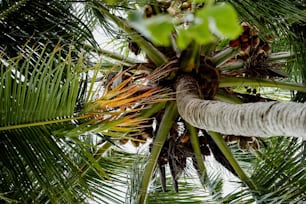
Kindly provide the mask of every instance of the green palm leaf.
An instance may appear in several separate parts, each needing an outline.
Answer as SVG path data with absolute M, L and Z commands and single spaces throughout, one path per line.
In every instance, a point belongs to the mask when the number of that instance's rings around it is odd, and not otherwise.
M 272 138 L 266 141 L 268 145 L 267 147 L 258 152 L 257 157 L 249 167 L 251 171 L 251 178 L 258 187 L 257 191 L 249 191 L 248 189 L 244 188 L 224 198 L 224 202 L 234 203 L 239 202 L 250 203 L 254 202 L 267 203 L 299 203 L 305 201 L 306 186 L 305 183 L 305 142 L 298 141 L 294 139 L 280 138 Z
M 129 179 L 127 175 L 131 172 L 128 171 L 133 168 L 133 164 L 137 163 L 143 157 L 136 154 L 127 153 L 117 148 L 113 148 L 103 156 L 99 162 L 101 166 L 109 175 L 109 179 L 105 180 L 98 179 L 98 175 L 91 171 L 87 174 L 85 178 L 89 181 L 89 187 L 92 192 L 93 197 L 91 199 L 99 203 L 125 203 L 125 196 L 127 191 L 129 187 L 128 185 Z
M 263 34 L 263 36 L 267 36 L 272 34 L 271 32 L 277 33 L 281 33 L 289 35 L 292 34 L 286 25 L 290 25 L 294 23 L 301 23 L 305 22 L 306 15 L 303 9 L 303 3 L 297 0 L 293 1 L 285 0 L 281 2 L 274 0 L 268 2 L 264 1 L 257 1 L 249 0 L 240 2 L 228 0 L 236 9 L 239 14 L 243 20 L 247 21 L 258 28 Z M 295 15 L 289 15 L 293 13 Z
M 94 191 L 98 199 L 106 200 L 112 198 L 112 194 L 102 193 L 107 192 L 114 186 L 110 183 L 117 181 L 122 187 L 125 181 L 114 175 L 119 173 L 115 169 L 125 169 L 126 161 L 117 164 L 116 160 L 104 158 L 104 152 L 108 150 L 113 143 L 109 138 L 99 133 L 100 131 L 120 139 L 120 130 L 126 131 L 124 128 L 116 127 L 124 122 L 129 125 L 129 118 L 110 121 L 98 120 L 92 117 L 96 112 L 85 115 L 81 112 L 85 102 L 90 102 L 95 95 L 92 91 L 95 86 L 90 86 L 88 93 L 84 91 L 88 83 L 82 83 L 83 68 L 87 73 L 86 62 L 82 57 L 74 59 L 71 54 L 65 55 L 66 58 L 61 57 L 61 49 L 57 47 L 51 54 L 46 53 L 45 49 L 40 52 L 36 51 L 26 55 L 21 55 L 16 58 L 1 61 L 1 84 L 0 95 L 4 103 L 1 103 L 1 124 L 0 128 L 1 144 L 1 175 L 3 179 L 0 193 L 6 195 L 5 199 L 11 199 L 40 202 L 76 202 L 83 201 L 90 196 L 90 191 Z M 104 147 L 97 145 L 104 141 L 109 144 Z M 98 64 L 91 69 L 100 69 Z M 99 116 L 103 116 L 104 112 L 100 112 Z M 107 132 L 113 128 L 114 132 Z M 33 61 L 34 57 L 38 60 Z M 81 105 L 78 109 L 77 104 Z
M 209 177 L 209 181 L 206 180 L 203 185 L 198 178 L 197 171 L 192 165 L 192 161 L 188 159 L 188 164 L 183 176 L 180 179 L 178 183 L 179 188 L 179 192 L 175 192 L 172 184 L 172 179 L 169 168 L 167 168 L 166 173 L 166 177 L 167 191 L 162 193 L 162 186 L 160 178 L 161 175 L 158 172 L 156 167 L 153 172 L 153 177 L 150 183 L 150 187 L 147 192 L 147 198 L 146 203 L 212 203 L 216 203 L 219 199 L 221 200 L 223 182 L 218 174 L 215 169 L 210 172 Z M 143 178 L 144 173 L 146 164 L 149 158 L 147 154 L 142 152 L 138 154 L 138 160 L 136 160 L 130 168 L 129 175 L 129 185 L 126 197 L 125 203 L 139 203 L 137 198 L 141 191 L 139 191 L 140 187 L 140 182 Z
M 306 190 L 305 163 L 305 142 L 298 141 L 294 139 L 288 140 L 283 138 L 281 139 L 279 138 L 275 141 L 271 141 L 269 148 L 265 149 L 258 159 L 255 165 L 256 167 L 253 172 L 252 177 L 261 188 L 262 190 L 259 197 L 261 198 L 257 200 L 262 200 L 266 202 L 290 202 L 297 202 L 305 201 L 306 194 Z
M 303 57 L 305 54 L 305 22 L 306 24 L 305 4 L 303 1 L 293 0 L 294 1 L 285 0 L 280 2 L 273 0 L 268 2 L 262 1 L 255 1 L 251 0 L 243 1 L 238 1 L 226 0 L 234 6 L 241 17 L 242 21 L 247 21 L 260 30 L 260 32 L 263 38 L 273 38 L 273 51 L 291 50 L 296 54 L 295 59 L 290 62 L 286 68 L 291 75 L 292 78 L 300 82 L 305 79 L 305 58 Z M 302 98 L 303 94 L 299 97 Z
M 1 64 L 1 84 L 0 95 L 3 101 L 1 104 L 2 115 L 0 124 L 2 126 L 6 126 L 52 119 L 59 117 L 65 117 L 72 116 L 73 114 L 78 95 L 80 82 L 80 69 L 82 65 L 82 61 L 73 63 L 69 55 L 64 62 L 58 61 L 56 54 L 58 53 L 55 51 L 46 57 L 47 53 L 43 52 L 40 55 L 40 59 L 34 63 L 30 60 L 38 53 L 34 52 L 31 55 L 24 59 L 21 55 L 17 58 L 13 60 L 3 61 Z
M 87 22 L 92 22 L 90 18 L 85 18 L 81 11 L 82 9 L 72 2 L 70 1 L 54 1 L 16 0 L 5 0 L 0 2 L 0 16 L 1 20 L 0 25 L 0 50 L 5 52 L 8 57 L 12 57 L 17 56 L 20 51 L 22 46 L 27 43 L 29 48 L 39 44 L 48 44 L 47 49 L 50 53 L 58 42 L 65 44 L 73 42 L 78 50 L 82 48 L 85 41 L 93 45 L 96 45 L 92 32 L 92 25 Z
M 88 202 L 107 203 L 129 203 L 136 202 L 142 192 L 149 203 L 171 203 L 176 202 L 189 203 L 210 202 L 236 203 L 241 202 L 246 203 L 259 202 L 263 203 L 302 202 L 305 196 L 305 144 L 297 140 L 270 139 L 266 140 L 267 146 L 254 153 L 243 153 L 234 146 L 229 146 L 238 163 L 259 189 L 253 190 L 241 183 L 241 188 L 227 196 L 222 196 L 222 180 L 208 171 L 209 183 L 195 183 L 188 178 L 196 175 L 196 171 L 179 182 L 179 194 L 172 191 L 161 193 L 159 182 L 142 176 L 155 174 L 154 165 L 144 172 L 144 165 L 148 158 L 143 155 L 133 155 L 117 151 L 116 140 L 129 138 L 129 134 L 135 134 L 142 130 L 141 122 L 133 119 L 138 116 L 150 116 L 166 104 L 149 105 L 167 96 L 169 90 L 162 92 L 157 91 L 143 93 L 137 102 L 139 95 L 133 95 L 132 86 L 110 89 L 110 99 L 107 94 L 96 100 L 94 88 L 101 91 L 109 81 L 96 83 L 98 73 L 103 80 L 107 80 L 106 74 L 113 70 L 125 69 L 123 64 L 134 65 L 134 61 L 102 49 L 98 50 L 90 30 L 99 22 L 103 29 L 114 37 L 122 36 L 129 37 L 137 42 L 157 66 L 167 61 L 164 53 L 136 32 L 123 17 L 130 10 L 146 4 L 151 1 L 87 1 L 75 4 L 71 2 L 22 0 L 18 1 L 6 0 L 0 2 L 0 47 L 1 51 L 0 82 L 0 199 L 7 202 L 68 203 Z M 249 1 L 230 1 L 238 11 L 242 19 L 259 28 L 263 38 L 276 34 L 285 40 L 276 39 L 277 51 L 290 48 L 295 40 L 303 41 L 303 35 L 299 31 L 305 21 L 305 5 L 299 1 Z M 87 62 L 88 56 L 80 53 L 82 48 L 96 54 L 108 55 L 109 62 L 104 61 L 95 65 Z M 142 179 L 146 190 L 150 183 L 149 191 L 140 192 Z M 302 46 L 298 45 L 294 49 L 296 53 L 303 53 Z M 304 71 L 299 67 L 293 73 L 298 75 Z M 132 84 L 132 77 L 128 80 L 125 84 Z M 42 51 L 33 45 L 42 45 Z M 156 152 L 161 149 L 154 144 Z M 67 46 L 71 41 L 75 47 Z M 180 7 L 172 4 L 171 9 Z M 119 32 L 114 24 L 123 30 Z M 89 79 L 89 73 L 93 73 L 93 77 Z M 113 116 L 107 120 L 106 114 Z M 83 46 L 86 42 L 92 46 Z M 129 107 L 124 109 L 125 102 Z M 159 157 L 157 153 L 153 159 Z
M 64 61 L 61 61 L 56 50 L 47 57 L 44 50 L 40 53 L 34 52 L 29 55 L 24 57 L 21 55 L 15 59 L 1 60 L 1 87 L 0 91 L 1 101 L 1 129 L 0 133 L 1 143 L 1 192 L 7 195 L 7 197 L 25 201 L 35 201 L 39 202 L 47 199 L 53 202 L 83 200 L 83 194 L 87 191 L 79 178 L 71 180 L 71 176 L 76 177 L 80 176 L 80 172 L 77 168 L 77 163 L 70 158 L 67 152 L 63 151 L 61 146 L 68 142 L 60 138 L 56 138 L 52 132 L 65 124 L 42 126 L 40 122 L 61 120 L 74 116 L 75 104 L 85 96 L 79 95 L 80 85 L 80 71 L 83 61 L 72 62 L 70 54 Z M 30 123 L 34 123 L 36 127 L 27 127 L 20 129 L 15 128 L 19 126 L 25 126 Z M 38 55 L 40 59 L 35 62 L 32 62 L 33 56 Z M 66 126 L 76 126 L 72 123 L 66 123 Z M 80 190 L 84 192 L 80 194 Z M 43 196 L 40 192 L 44 192 Z

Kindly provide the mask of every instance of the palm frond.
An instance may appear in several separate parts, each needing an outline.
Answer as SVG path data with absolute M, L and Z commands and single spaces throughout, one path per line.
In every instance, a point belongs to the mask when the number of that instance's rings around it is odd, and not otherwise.
M 28 43 L 29 48 L 39 44 L 48 44 L 47 50 L 52 53 L 53 47 L 59 42 L 64 44 L 73 43 L 79 51 L 80 51 L 85 41 L 93 45 L 96 44 L 90 29 L 92 29 L 90 25 L 86 25 L 82 20 L 83 19 L 79 11 L 80 7 L 76 7 L 75 4 L 70 1 L 55 1 L 13 0 L 1 1 L 0 6 L 1 19 L 0 26 L 0 49 L 6 53 L 7 57 L 16 57 L 24 44 Z
M 112 37 L 113 38 L 127 38 L 128 36 L 123 32 L 116 28 L 104 15 L 100 15 L 98 7 L 94 7 L 95 3 L 94 1 L 86 1 L 82 3 L 84 3 L 84 7 L 87 15 L 91 16 L 96 21 L 98 26 L 103 29 L 104 33 L 108 36 Z M 117 1 L 107 0 L 105 1 L 98 1 L 100 5 L 101 4 L 106 7 L 112 12 L 117 15 L 125 16 L 128 13 L 134 10 L 138 7 L 142 7 L 146 5 L 147 4 L 152 3 L 152 1 L 146 0 L 134 0 L 130 1 L 126 0 L 122 1 Z
M 294 52 L 298 54 L 293 64 L 292 62 L 290 67 L 289 65 L 289 73 L 294 76 L 294 79 L 305 84 L 306 78 L 306 58 L 304 57 L 306 54 L 305 46 L 306 44 L 305 40 L 306 36 L 306 22 L 302 23 L 304 24 L 297 24 L 297 23 L 290 26 L 290 28 L 295 34 L 296 35 L 292 37 L 292 43 L 291 45 Z M 296 92 L 292 100 L 300 102 L 305 102 L 306 100 L 305 93 L 303 92 Z M 304 4 L 304 9 L 305 11 L 306 7 Z
M 263 199 L 268 202 L 269 200 L 274 201 L 277 197 L 279 201 L 286 202 L 291 201 L 296 202 L 305 201 L 306 190 L 305 163 L 305 151 L 304 142 L 299 141 L 295 139 L 281 138 L 274 138 L 275 141 L 272 140 L 268 148 L 263 151 L 262 155 L 259 156 L 252 175 L 252 179 L 256 180 L 256 183 L 261 187 L 262 191 L 259 196 L 262 200 Z
M 105 18 L 105 16 L 118 26 L 120 30 L 129 35 L 136 44 L 142 49 L 143 49 L 148 57 L 154 64 L 159 66 L 167 62 L 167 57 L 147 40 L 147 39 L 137 32 L 135 30 L 130 24 L 128 21 L 118 15 L 118 16 L 111 12 L 109 8 L 105 6 L 102 2 L 94 0 L 92 5 L 92 8 L 96 10 L 96 15 L 101 18 Z
M 1 104 L 2 116 L 0 122 L 1 126 L 5 126 L 53 119 L 57 117 L 68 117 L 73 116 L 74 110 L 78 95 L 80 86 L 80 71 L 83 61 L 74 62 L 73 63 L 69 55 L 63 62 L 58 61 L 56 49 L 49 57 L 36 62 L 33 65 L 32 56 L 38 53 L 34 52 L 29 56 L 25 58 L 21 55 L 13 61 L 9 60 L 7 61 L 3 60 L 1 64 L 1 86 L 0 95 L 3 100 Z M 44 52 L 38 54 L 43 58 Z
M 243 21 L 247 21 L 258 29 L 260 30 L 261 37 L 273 40 L 273 47 L 274 51 L 292 50 L 296 54 L 295 59 L 288 63 L 287 70 L 291 76 L 291 78 L 300 81 L 305 78 L 305 57 L 301 57 L 305 55 L 305 22 L 306 24 L 305 4 L 301 1 L 297 0 L 291 1 L 287 0 L 283 1 L 275 1 L 275 0 L 267 2 L 263 1 L 255 1 L 251 0 L 243 1 L 236 1 L 228 0 L 228 2 L 232 3 L 241 17 Z M 298 77 L 302 75 L 302 79 Z
M 69 175 L 71 174 L 76 176 L 80 174 L 76 168 L 74 163 L 62 151 L 59 146 L 51 135 L 51 132 L 46 129 L 34 127 L 36 128 L 25 128 L 20 131 L 1 131 L 1 168 L 3 169 L 1 177 L 3 178 L 1 192 L 8 193 L 9 197 L 17 199 L 20 201 L 39 201 L 46 198 L 53 202 L 82 200 L 83 195 L 78 191 L 81 189 L 86 192 L 85 188 L 81 186 L 75 188 L 75 183 L 71 183 L 68 179 Z M 42 191 L 45 195 L 40 195 Z M 76 184 L 81 183 L 78 180 Z
M 231 151 L 235 157 L 241 167 L 246 170 L 249 175 L 250 171 L 248 168 L 252 165 L 256 157 L 256 149 L 254 153 L 254 150 L 246 151 L 242 150 L 239 146 L 238 143 L 237 143 L 228 144 L 228 145 Z M 264 146 L 260 146 L 260 148 L 264 148 Z
M 303 3 L 297 0 L 293 1 L 286 0 L 281 2 L 274 0 L 268 2 L 262 1 L 257 1 L 249 0 L 240 2 L 228 0 L 236 9 L 239 14 L 244 21 L 247 21 L 254 26 L 256 26 L 262 33 L 262 35 L 267 37 L 272 34 L 274 34 L 270 32 L 288 34 L 293 34 L 285 25 L 290 25 L 294 23 L 305 23 L 306 14 L 303 10 Z
M 179 192 L 175 192 L 172 183 L 172 178 L 170 174 L 170 171 L 167 167 L 166 174 L 166 183 L 169 190 L 164 193 L 162 189 L 162 184 L 160 178 L 161 176 L 158 172 L 156 168 L 153 173 L 153 177 L 150 183 L 150 187 L 148 191 L 147 203 L 214 203 L 218 203 L 218 201 L 222 196 L 222 187 L 223 183 L 217 173 L 213 169 L 210 173 L 209 178 L 210 178 L 209 182 L 205 183 L 205 190 L 202 186 L 198 178 L 196 171 L 192 166 L 192 161 L 188 159 L 188 170 L 184 174 L 178 183 L 179 188 Z M 148 155 L 144 153 L 140 153 L 139 158 L 132 166 L 129 173 L 129 186 L 128 191 L 126 197 L 125 203 L 138 203 L 137 198 L 139 194 L 140 182 L 143 178 L 145 166 L 148 159 Z
M 250 167 L 252 170 L 251 175 L 251 179 L 256 183 L 258 187 L 257 191 L 249 191 L 248 189 L 244 188 L 224 198 L 224 202 L 234 203 L 242 201 L 246 203 L 258 202 L 263 203 L 297 203 L 305 201 L 306 186 L 305 185 L 305 143 L 295 139 L 281 138 L 272 138 L 266 141 L 267 147 L 258 152 L 256 159 Z
M 200 190 L 198 186 L 191 182 L 187 183 L 188 182 L 179 182 L 180 189 L 179 193 L 171 192 L 173 191 L 165 192 L 160 192 L 150 193 L 148 196 L 148 203 L 170 203 L 204 203 L 216 203 L 208 194 Z
M 40 202 L 47 202 L 48 200 L 54 202 L 71 202 L 84 200 L 84 196 L 87 192 L 85 182 L 82 181 L 80 173 L 78 169 L 78 160 L 74 160 L 63 146 L 67 146 L 72 142 L 58 137 L 54 137 L 54 130 L 65 127 L 76 126 L 76 123 L 70 122 L 44 126 L 39 124 L 41 122 L 61 119 L 74 116 L 75 110 L 75 105 L 79 100 L 83 100 L 84 96 L 80 92 L 84 87 L 80 83 L 81 78 L 80 74 L 83 63 L 82 58 L 78 61 L 74 61 L 71 57 L 66 55 L 66 59 L 59 57 L 57 49 L 49 56 L 44 58 L 45 50 L 40 53 L 35 51 L 29 55 L 20 55 L 16 58 L 6 60 L 1 58 L 1 87 L 0 91 L 1 101 L 1 118 L 0 122 L 2 130 L 0 131 L 1 147 L 1 157 L 0 162 L 2 183 L 1 188 L 1 193 L 6 195 L 7 198 L 25 202 L 35 201 Z M 11 129 L 10 126 L 29 123 L 38 123 L 33 127 L 25 127 L 21 129 Z M 33 62 L 33 56 L 41 56 L 39 61 Z M 80 155 L 76 150 L 73 155 Z M 71 155 L 74 149 L 69 149 Z
M 92 192 L 92 200 L 101 203 L 125 203 L 125 196 L 127 191 L 129 187 L 128 182 L 128 177 L 129 171 L 132 167 L 133 164 L 140 161 L 142 157 L 141 155 L 127 153 L 117 148 L 113 148 L 107 152 L 106 152 L 99 162 L 101 166 L 109 175 L 109 179 L 103 180 L 99 179 L 98 175 L 91 171 L 85 177 L 89 182 L 89 187 Z

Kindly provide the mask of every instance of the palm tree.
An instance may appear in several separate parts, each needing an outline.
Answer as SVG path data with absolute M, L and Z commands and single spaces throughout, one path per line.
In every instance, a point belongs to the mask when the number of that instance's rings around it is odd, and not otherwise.
M 250 93 L 239 86 L 244 85 L 255 87 L 274 87 L 299 91 L 297 96 L 306 90 L 305 86 L 280 81 L 287 77 L 285 71 L 294 76 L 303 76 L 303 67 L 299 66 L 303 59 L 302 41 L 291 46 L 287 43 L 303 39 L 303 35 L 295 35 L 306 21 L 305 6 L 301 1 L 273 1 L 267 4 L 250 1 L 238 2 L 230 1 L 234 7 L 229 4 L 220 4 L 209 1 L 202 3 L 157 1 L 158 3 L 126 1 L 116 2 L 90 0 L 76 5 L 54 1 L 52 8 L 47 2 L 17 1 L 16 5 L 9 1 L 1 1 L 2 16 L 7 22 L 1 20 L 2 26 L 11 25 L 27 34 L 25 38 L 38 35 L 37 41 L 30 40 L 24 47 L 25 40 L 15 37 L 6 45 L 1 45 L 1 111 L 1 185 L 0 198 L 8 202 L 85 202 L 92 198 L 98 202 L 129 202 L 142 203 L 146 200 L 151 203 L 180 201 L 195 202 L 199 201 L 259 203 L 284 202 L 302 202 L 305 196 L 305 139 L 301 112 L 289 111 L 291 107 L 303 111 L 304 104 L 276 102 L 279 98 L 271 98 Z M 140 49 L 147 55 L 148 62 L 142 63 L 99 48 L 95 43 L 90 32 L 92 26 L 86 18 L 66 11 L 73 8 L 85 9 L 87 18 L 96 20 L 114 37 L 122 36 L 129 39 L 129 48 L 137 54 Z M 211 153 L 214 158 L 241 182 L 241 189 L 228 195 L 222 195 L 222 179 L 216 174 L 211 174 L 204 159 Z M 119 151 L 117 147 L 129 140 L 136 146 L 152 137 L 153 141 L 148 156 L 127 154 Z M 189 185 L 179 183 L 179 178 L 192 162 L 203 189 L 197 191 Z M 106 63 L 88 61 L 88 53 L 102 54 L 111 59 Z M 174 191 L 167 191 L 168 180 L 165 166 L 169 164 Z M 37 7 L 42 11 L 38 17 L 48 21 L 52 25 L 41 25 L 34 12 Z M 129 190 L 125 199 L 125 175 L 129 175 Z M 273 135 L 296 136 L 302 139 L 280 137 L 260 138 Z M 38 27 L 30 31 L 23 27 L 30 23 Z M 16 20 L 16 13 L 25 15 L 21 23 Z M 1 36 L 13 38 L 11 30 Z M 133 11 L 138 6 L 143 7 L 143 13 Z M 245 154 L 238 149 L 254 149 Z M 42 30 L 55 37 L 40 35 Z M 156 130 L 152 127 L 153 117 L 156 124 Z M 237 12 L 243 24 L 239 26 Z M 124 18 L 125 12 L 130 13 L 128 19 Z M 67 32 L 67 26 L 76 33 Z M 242 112 L 244 106 L 249 112 Z M 162 181 L 153 180 L 159 176 Z M 98 79 L 101 75 L 102 86 Z M 233 139 L 237 143 L 229 144 Z
M 179 82 L 177 88 L 177 93 L 178 109 L 181 116 L 192 125 L 196 127 L 227 134 L 250 136 L 267 137 L 272 135 L 291 136 L 301 137 L 304 141 L 306 139 L 304 123 L 305 125 L 305 118 L 304 116 L 306 105 L 290 102 L 286 102 L 280 103 L 276 101 L 270 102 L 263 102 L 240 104 L 234 104 L 223 102 L 214 102 L 202 100 L 197 92 L 198 91 L 196 81 L 191 77 L 184 77 Z M 212 121 L 210 118 L 216 118 Z

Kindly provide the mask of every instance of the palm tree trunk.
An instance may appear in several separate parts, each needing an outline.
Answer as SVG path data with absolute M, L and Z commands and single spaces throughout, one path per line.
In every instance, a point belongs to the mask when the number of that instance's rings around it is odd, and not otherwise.
M 189 76 L 184 76 L 178 80 L 176 94 L 178 110 L 182 118 L 193 126 L 210 131 L 214 131 L 225 134 L 265 137 L 274 136 L 292 136 L 299 137 L 306 141 L 306 104 L 290 102 L 263 102 L 239 104 L 233 104 L 212 100 L 203 100 L 200 98 L 196 80 Z

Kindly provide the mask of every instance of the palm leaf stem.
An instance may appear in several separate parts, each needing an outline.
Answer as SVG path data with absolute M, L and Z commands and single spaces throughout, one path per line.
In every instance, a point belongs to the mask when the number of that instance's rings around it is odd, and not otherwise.
M 120 61 L 122 64 L 130 66 L 135 64 L 140 62 L 136 60 L 128 57 L 123 56 L 117 53 L 111 52 L 107 50 L 100 48 L 94 48 L 94 47 L 89 45 L 85 45 L 84 47 L 86 50 L 94 52 L 100 55 L 102 55 L 108 58 L 118 61 Z
M 222 71 L 229 71 L 238 69 L 242 69 L 244 67 L 245 63 L 243 60 L 237 60 L 234 62 L 229 63 L 222 65 L 224 64 L 220 64 L 223 66 L 217 67 Z
M 0 13 L 0 19 L 3 19 L 12 13 L 17 11 L 19 8 L 24 6 L 24 4 L 29 0 L 20 0 L 22 1 L 15 2 L 13 6 L 12 6 Z
M 91 117 L 91 115 L 82 115 L 84 116 L 73 117 L 61 119 L 57 119 L 48 121 L 43 121 L 31 123 L 21 124 L 8 126 L 0 127 L 0 131 L 16 129 L 31 127 L 37 126 L 41 126 L 53 124 L 66 122 L 74 120 L 86 119 L 85 118 Z
M 164 143 L 166 140 L 173 123 L 178 116 L 178 114 L 176 102 L 170 102 L 166 109 L 160 124 L 160 126 L 156 135 L 156 137 L 154 141 L 152 150 L 147 164 L 144 170 L 142 181 L 140 188 L 139 194 L 137 199 L 139 203 L 145 203 L 145 199 L 146 200 L 149 183 L 151 179 L 152 173 L 153 172 L 156 165 L 157 161 L 158 158 Z
M 219 67 L 225 63 L 229 59 L 233 58 L 235 55 L 239 53 L 239 49 L 235 49 L 230 47 L 228 47 L 223 50 L 219 52 L 212 57 L 213 58 L 215 63 L 217 67 Z
M 275 62 L 291 59 L 295 59 L 293 58 L 297 56 L 293 53 L 289 52 L 276 52 L 278 53 L 274 53 L 270 54 L 268 58 L 267 57 L 267 62 Z
M 273 53 L 269 55 L 269 56 L 265 62 L 266 64 L 267 62 L 268 66 L 273 67 L 274 64 L 280 63 L 287 62 L 287 60 L 293 59 L 295 56 L 295 55 L 289 52 L 276 52 L 278 53 Z M 227 71 L 244 68 L 245 64 L 245 61 L 241 60 L 236 60 L 236 61 L 224 64 L 224 62 L 228 61 L 231 57 L 230 55 L 227 59 L 226 56 L 223 59 L 223 61 L 219 63 L 215 58 L 215 61 L 215 62 L 218 68 L 223 71 Z M 217 56 L 219 54 L 218 52 Z M 214 59 L 215 57 L 215 56 L 213 57 Z M 224 51 L 226 51 L 225 49 Z
M 224 92 L 221 90 L 219 90 L 215 96 L 214 99 L 217 100 L 230 103 L 241 104 L 244 102 L 239 98 L 233 95 L 228 94 Z
M 193 41 L 189 44 L 188 48 L 184 51 L 182 53 L 180 59 L 181 57 L 181 61 L 180 65 L 181 69 L 185 72 L 190 72 L 194 69 L 198 70 L 199 61 L 198 63 L 199 53 L 199 45 L 194 41 Z
M 268 80 L 262 79 L 249 78 L 231 77 L 221 77 L 219 85 L 220 88 L 225 87 L 232 87 L 247 86 L 245 85 L 252 86 L 272 87 L 274 87 L 283 89 L 294 90 L 299 91 L 306 92 L 306 86 L 305 86 L 298 84 L 290 83 L 275 81 Z
M 197 166 L 199 170 L 199 173 L 200 179 L 203 185 L 207 182 L 209 178 L 208 177 L 206 169 L 204 164 L 200 147 L 197 131 L 197 129 L 186 122 L 187 129 L 189 130 L 190 135 L 190 139 L 193 150 L 195 154 L 195 158 L 197 163 Z
M 153 62 L 156 66 L 160 66 L 165 63 L 167 62 L 167 58 L 155 47 L 142 36 L 134 30 L 132 28 L 127 22 L 120 18 L 110 13 L 108 9 L 98 1 L 94 0 L 95 5 L 99 11 L 98 15 L 105 15 L 115 23 L 116 23 L 118 27 L 127 33 L 132 39 L 132 40 L 136 42 L 147 55 Z
M 211 131 L 209 131 L 209 133 L 222 152 L 231 165 L 232 166 L 239 177 L 251 190 L 257 190 L 257 188 L 254 182 L 247 176 L 238 163 L 231 152 L 229 148 L 225 142 L 221 134 Z
M 97 151 L 93 156 L 93 157 L 95 160 L 95 162 L 99 162 L 99 161 L 102 157 L 102 156 L 113 144 L 111 142 L 107 141 L 103 143 L 103 144 Z M 85 164 L 80 168 L 82 173 L 81 172 L 82 177 L 85 176 L 90 168 L 91 167 L 87 164 Z
M 146 118 L 151 117 L 151 116 L 164 108 L 166 104 L 166 102 L 159 102 L 161 103 L 156 103 L 150 106 L 150 108 L 143 110 L 140 114 L 141 117 Z
M 0 200 L 4 202 L 5 203 L 21 203 L 17 200 L 6 197 L 6 193 L 2 193 L 1 191 L 0 196 Z

